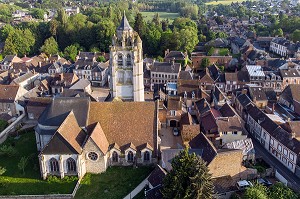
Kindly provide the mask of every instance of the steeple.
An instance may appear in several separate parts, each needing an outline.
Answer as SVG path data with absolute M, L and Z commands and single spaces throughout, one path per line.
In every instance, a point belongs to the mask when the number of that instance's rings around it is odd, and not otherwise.
M 123 17 L 121 21 L 120 25 L 117 29 L 117 31 L 124 31 L 133 30 L 129 23 L 125 14 L 125 10 L 123 16 Z

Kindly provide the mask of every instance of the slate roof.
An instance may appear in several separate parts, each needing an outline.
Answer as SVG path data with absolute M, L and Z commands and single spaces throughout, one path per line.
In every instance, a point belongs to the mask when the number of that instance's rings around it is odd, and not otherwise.
M 41 124 L 47 126 L 60 126 L 60 125 L 65 118 L 66 118 L 70 111 L 74 111 L 73 112 L 80 127 L 81 126 L 82 127 L 87 125 L 87 121 L 89 108 L 89 98 L 70 98 L 64 97 L 66 98 L 55 97 L 57 98 L 54 98 L 50 106 L 47 107 L 40 117 L 38 121 L 40 125 Z
M 170 51 L 165 57 L 164 59 L 169 59 L 173 60 L 171 59 L 175 58 L 175 60 L 185 60 L 186 56 L 180 51 Z
M 214 189 L 215 193 L 220 194 L 230 192 L 237 190 L 236 183 L 236 181 L 230 176 L 224 176 L 222 177 L 214 178 L 213 182 L 214 186 Z
M 179 74 L 178 79 L 188 80 L 192 80 L 193 79 L 192 74 L 188 71 L 180 71 Z
M 226 103 L 219 109 L 221 110 L 219 110 L 223 117 L 231 117 L 236 116 L 236 114 L 233 108 L 234 107 L 232 107 L 227 103 Z
M 12 83 L 18 84 L 23 82 L 30 78 L 31 78 L 36 75 L 37 74 L 35 74 L 30 71 L 28 72 L 27 73 L 22 75 L 19 77 L 15 79 L 14 79 Z
M 179 73 L 181 65 L 182 64 L 176 63 L 175 62 L 173 66 L 173 63 L 165 62 L 154 62 L 152 68 L 151 67 L 151 72 L 169 73 L 177 73 L 175 74 Z
M 133 30 L 129 23 L 125 14 L 125 12 L 124 12 L 121 22 L 118 28 L 116 29 L 122 31 Z
M 193 149 L 202 149 L 203 151 L 202 156 L 201 156 L 203 160 L 207 162 L 208 165 L 217 155 L 217 150 L 213 145 L 209 139 L 201 132 L 194 138 L 194 139 L 189 142 L 190 147 Z
M 292 101 L 295 100 L 299 102 L 300 102 L 300 85 L 298 84 L 290 84 L 282 91 L 281 96 L 281 97 L 287 101 L 291 104 L 295 103 Z
M 261 101 L 268 100 L 264 89 L 262 87 L 258 87 L 254 86 L 256 87 L 249 87 L 249 91 L 252 99 L 254 100 L 255 98 L 257 101 Z
M 300 77 L 300 75 L 297 69 L 294 69 L 293 68 L 286 70 L 284 69 L 280 70 L 280 75 L 281 73 L 282 78 L 287 77 L 287 78 L 290 77 Z
M 157 165 L 156 166 L 154 170 L 153 170 L 148 178 L 149 183 L 154 187 L 159 186 L 157 185 L 162 185 L 164 177 L 168 174 L 167 173 L 161 166 Z

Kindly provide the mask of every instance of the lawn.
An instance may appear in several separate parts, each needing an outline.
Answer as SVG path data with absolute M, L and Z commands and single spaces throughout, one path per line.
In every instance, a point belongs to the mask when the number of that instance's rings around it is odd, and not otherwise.
M 56 181 L 50 181 L 42 180 L 40 175 L 35 138 L 34 132 L 31 131 L 27 133 L 20 136 L 18 140 L 11 137 L 6 140 L 0 147 L 4 145 L 11 146 L 16 149 L 17 152 L 18 153 L 10 157 L 2 155 L 0 157 L 0 166 L 5 168 L 6 172 L 0 176 L 0 195 L 28 195 L 51 194 L 62 193 L 67 194 L 72 193 L 76 183 L 75 181 L 68 182 L 66 179 L 64 180 L 57 179 Z M 25 173 L 18 169 L 18 163 L 22 157 L 28 157 L 28 163 L 25 169 Z
M 240 3 L 245 1 L 247 0 L 219 0 L 217 1 L 213 1 L 205 3 L 207 5 L 218 5 L 219 4 L 228 5 L 232 3 Z
M 101 174 L 86 174 L 82 181 L 81 180 L 81 185 L 75 197 L 75 198 L 80 199 L 97 199 L 101 198 L 110 199 L 120 199 L 124 197 L 128 194 L 141 182 L 148 176 L 153 169 L 152 167 L 141 167 L 137 168 L 129 167 L 112 167 L 108 168 L 106 172 Z
M 175 13 L 161 12 L 141 12 L 142 15 L 145 21 L 151 21 L 156 13 L 158 13 L 160 18 L 160 20 L 165 19 L 169 19 L 169 22 L 173 22 L 174 19 L 180 17 L 179 13 Z

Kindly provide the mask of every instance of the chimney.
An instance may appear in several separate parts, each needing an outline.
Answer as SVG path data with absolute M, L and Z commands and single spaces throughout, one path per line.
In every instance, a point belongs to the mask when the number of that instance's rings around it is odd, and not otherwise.
M 247 89 L 242 89 L 242 90 L 241 94 L 247 94 Z
M 175 63 L 175 58 L 173 58 L 172 60 L 172 64 L 174 67 Z
M 41 68 L 42 63 L 40 62 L 38 62 L 38 67 Z

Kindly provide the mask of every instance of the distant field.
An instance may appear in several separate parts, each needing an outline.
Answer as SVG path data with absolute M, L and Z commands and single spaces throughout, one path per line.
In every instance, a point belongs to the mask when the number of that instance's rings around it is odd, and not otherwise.
M 204 4 L 209 5 L 218 5 L 219 4 L 228 5 L 232 3 L 236 3 L 239 2 L 239 3 L 247 0 L 217 0 L 219 1 L 214 1 L 206 3 Z
M 169 19 L 170 23 L 171 22 L 176 18 L 180 16 L 179 13 L 174 13 L 162 12 L 141 12 L 142 15 L 145 21 L 149 21 L 153 19 L 154 15 L 157 13 L 159 14 L 160 19 Z

